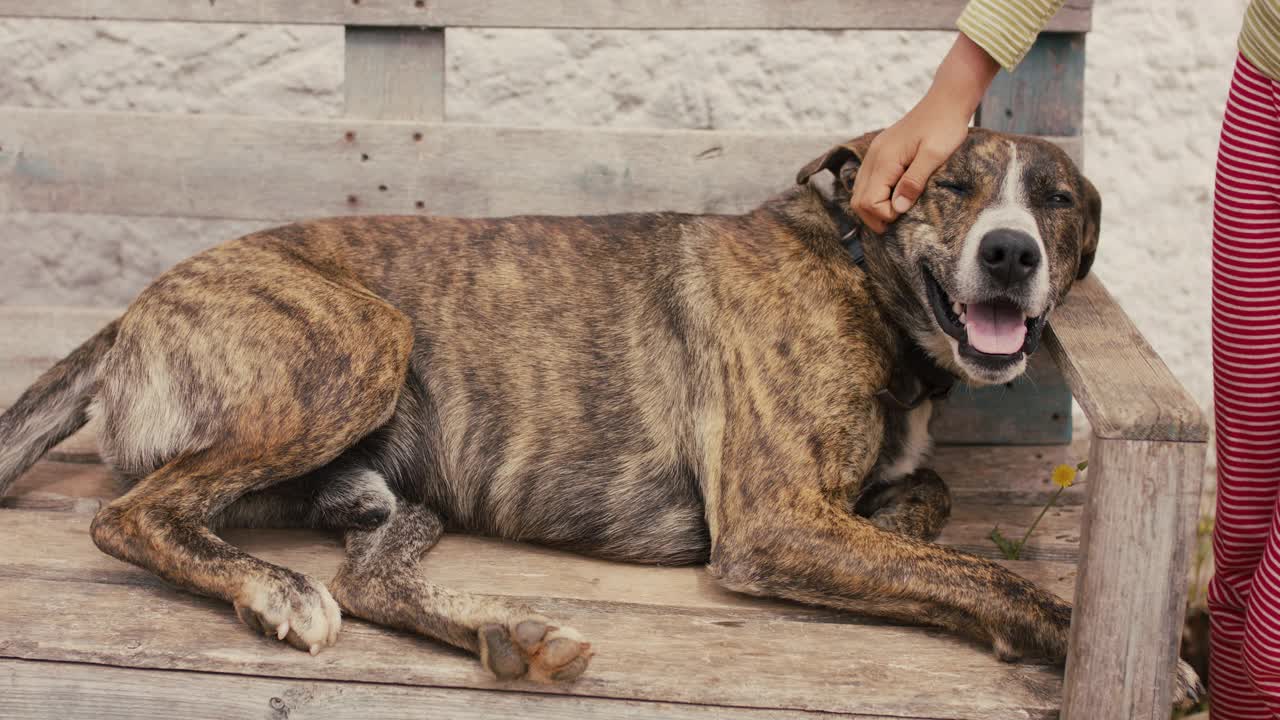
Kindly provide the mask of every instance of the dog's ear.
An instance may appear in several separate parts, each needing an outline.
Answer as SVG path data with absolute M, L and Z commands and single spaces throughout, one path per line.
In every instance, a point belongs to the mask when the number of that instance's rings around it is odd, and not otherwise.
M 806 164 L 797 175 L 796 182 L 802 185 L 806 184 L 812 176 L 824 170 L 830 171 L 836 178 L 846 191 L 850 191 L 859 166 L 878 130 L 833 147 L 825 153 Z
M 1094 261 L 1100 237 L 1100 224 L 1102 205 L 1100 194 L 1091 182 L 1086 177 L 1083 181 L 1085 196 L 1085 221 L 1077 279 L 1084 279 L 1089 272 Z

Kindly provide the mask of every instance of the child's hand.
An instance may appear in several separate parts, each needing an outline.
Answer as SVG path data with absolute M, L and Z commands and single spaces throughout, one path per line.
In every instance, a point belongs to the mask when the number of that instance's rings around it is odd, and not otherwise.
M 933 85 L 923 99 L 899 121 L 879 134 L 871 144 L 856 177 L 851 200 L 853 209 L 868 227 L 877 233 L 883 232 L 888 224 L 910 208 L 923 191 L 929 178 L 965 140 L 969 121 L 999 68 L 998 64 L 983 49 L 961 34 L 935 75 Z

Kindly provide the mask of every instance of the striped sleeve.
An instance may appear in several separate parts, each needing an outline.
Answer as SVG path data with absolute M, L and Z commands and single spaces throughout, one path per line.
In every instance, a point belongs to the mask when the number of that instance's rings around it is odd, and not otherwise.
M 1063 4 L 1066 0 L 969 0 L 957 22 L 957 28 L 986 51 L 1005 69 L 1011 71 L 1023 58 L 1034 43 L 1039 33 Z
M 1280 79 L 1280 0 L 1253 0 L 1248 7 L 1239 40 L 1239 50 L 1255 67 L 1272 80 Z

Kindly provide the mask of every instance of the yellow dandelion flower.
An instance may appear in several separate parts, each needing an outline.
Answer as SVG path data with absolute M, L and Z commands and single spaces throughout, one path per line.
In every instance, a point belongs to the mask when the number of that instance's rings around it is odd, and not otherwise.
M 1053 471 L 1052 476 L 1053 483 L 1062 488 L 1070 488 L 1074 483 L 1077 472 L 1076 468 L 1065 464 L 1057 466 Z

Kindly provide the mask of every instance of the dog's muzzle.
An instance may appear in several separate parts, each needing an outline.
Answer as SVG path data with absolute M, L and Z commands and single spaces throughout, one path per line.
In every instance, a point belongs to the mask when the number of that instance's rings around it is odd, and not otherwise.
M 997 296 L 981 301 L 962 303 L 953 300 L 926 266 L 923 271 L 929 302 L 936 321 L 943 332 L 957 341 L 961 356 L 985 366 L 995 369 L 1017 361 L 1036 350 L 1047 319 L 1047 312 L 1035 317 L 1028 316 L 1019 304 L 1007 297 Z

